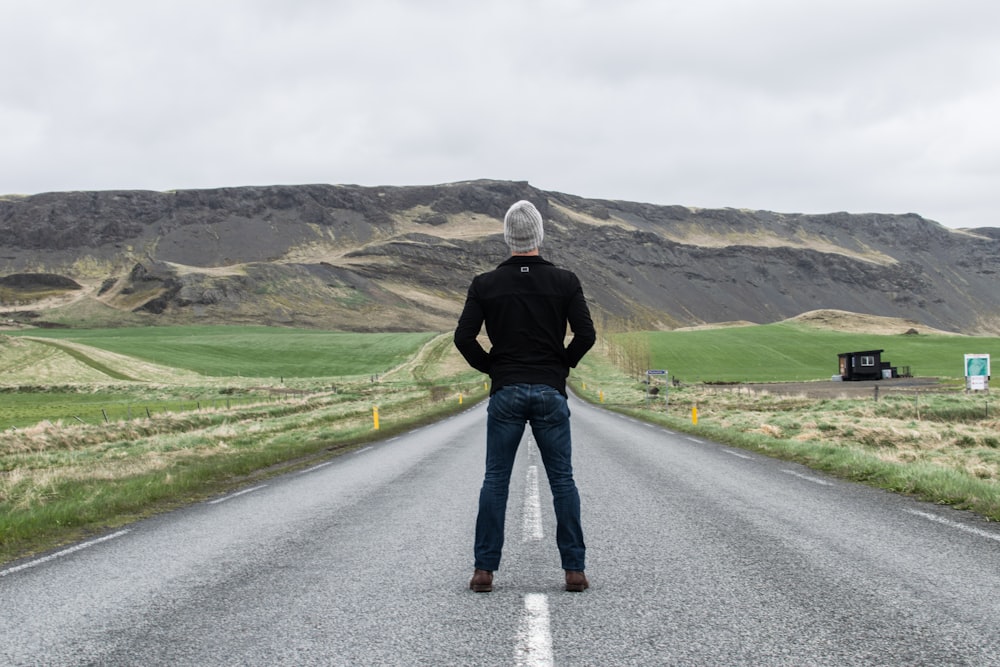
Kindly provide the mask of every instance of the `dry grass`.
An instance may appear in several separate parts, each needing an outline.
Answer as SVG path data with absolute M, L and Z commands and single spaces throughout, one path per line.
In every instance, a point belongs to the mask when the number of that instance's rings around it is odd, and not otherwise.
M 668 388 L 666 406 L 662 394 L 654 402 L 647 402 L 645 386 L 627 378 L 600 358 L 589 358 L 573 375 L 572 386 L 585 398 L 676 429 L 705 434 L 712 439 L 810 465 L 824 471 L 891 490 L 914 494 L 924 499 L 968 509 L 1000 521 L 1000 406 L 989 404 L 989 394 L 968 394 L 955 388 L 939 387 L 936 393 L 922 389 L 919 393 L 882 395 L 877 402 L 869 391 L 851 396 L 816 396 L 694 384 Z M 693 408 L 697 408 L 697 424 L 693 424 Z
M 820 399 L 799 395 L 781 395 L 772 393 L 721 391 L 698 385 L 670 391 L 671 413 L 684 416 L 697 405 L 699 423 L 712 423 L 724 429 L 757 434 L 770 438 L 864 450 L 882 461 L 898 463 L 926 463 L 948 468 L 1000 484 L 1000 419 L 996 415 L 1000 406 L 989 406 L 987 395 L 967 395 L 957 392 L 942 394 L 921 394 L 920 399 L 904 395 L 883 397 L 879 402 L 870 397 Z M 957 413 L 967 415 L 956 419 L 939 416 Z
M 914 320 L 860 313 L 855 313 L 832 309 L 821 309 L 807 312 L 789 320 L 823 329 L 843 332 L 872 334 L 879 335 L 896 335 L 913 329 L 923 334 L 957 335 L 952 332 L 944 331 L 923 325 Z
M 0 432 L 0 562 L 79 537 L 81 531 L 122 522 L 238 486 L 251 480 L 299 467 L 370 439 L 391 434 L 440 413 L 458 409 L 457 393 L 434 391 L 434 387 L 419 388 L 412 383 L 358 384 L 340 383 L 338 391 L 285 396 L 282 400 L 228 409 L 207 409 L 176 413 L 160 413 L 148 418 L 97 425 L 43 423 L 21 430 Z M 455 387 L 471 398 L 483 395 L 479 383 Z M 372 408 L 379 405 L 380 431 L 374 431 Z
M 313 382 L 313 387 L 254 394 L 231 407 L 228 397 L 223 407 L 193 407 L 172 412 L 154 411 L 150 417 L 88 424 L 46 420 L 29 427 L 0 431 L 0 562 L 77 538 L 91 530 L 114 525 L 233 488 L 251 481 L 306 465 L 376 437 L 384 437 L 460 408 L 459 393 L 471 401 L 485 394 L 480 376 L 461 363 L 448 334 L 428 341 L 415 358 L 395 368 L 376 383 L 369 376 L 328 378 Z M 28 359 L 36 377 L 49 358 L 62 383 L 69 377 L 86 378 L 86 368 L 78 368 L 64 351 L 36 341 L 0 338 L 0 343 L 25 347 L 34 354 L 10 354 L 7 358 Z M 125 358 L 101 357 L 110 364 L 124 365 L 134 374 L 154 373 L 158 368 Z M 373 406 L 379 406 L 380 431 L 374 431 Z M 146 392 L 155 391 L 149 383 L 140 383 Z M 210 379 L 195 377 L 202 385 Z M 224 378 L 228 388 L 234 378 Z

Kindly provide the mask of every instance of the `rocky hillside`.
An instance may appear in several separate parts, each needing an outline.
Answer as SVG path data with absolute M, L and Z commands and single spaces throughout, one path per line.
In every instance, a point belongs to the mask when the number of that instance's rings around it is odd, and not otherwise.
M 738 320 L 765 323 L 821 308 L 909 319 L 926 327 L 966 333 L 1000 333 L 1000 234 L 997 229 L 951 230 L 917 215 L 849 214 L 804 215 L 729 209 L 699 209 L 591 199 L 539 190 L 523 182 L 474 181 L 426 187 L 372 187 L 317 185 L 227 188 L 214 190 L 65 192 L 0 198 L 0 318 L 38 324 L 82 326 L 153 323 L 234 323 L 306 326 L 353 330 L 447 330 L 453 327 L 470 277 L 506 259 L 501 220 L 508 205 L 522 197 L 536 202 L 547 223 L 543 256 L 577 271 L 600 322 L 609 327 L 627 319 L 637 326 L 669 328 Z

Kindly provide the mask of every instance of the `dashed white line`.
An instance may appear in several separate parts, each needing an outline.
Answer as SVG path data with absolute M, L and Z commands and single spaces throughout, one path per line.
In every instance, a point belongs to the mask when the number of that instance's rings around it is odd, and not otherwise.
M 268 485 L 259 485 L 261 486 L 252 487 L 211 501 L 207 504 L 218 504 L 230 500 L 239 496 L 259 490 L 266 487 Z
M 526 489 L 523 511 L 523 542 L 542 540 L 543 536 L 541 509 L 538 486 L 538 471 L 537 466 L 533 465 L 527 468 Z
M 782 472 L 819 485 L 830 486 L 831 482 L 820 478 L 808 475 L 793 470 L 785 469 Z
M 0 571 L 0 578 L 26 569 L 31 568 L 90 547 L 122 536 L 130 531 L 126 529 L 76 545 L 58 552 L 23 564 L 6 569 Z
M 352 453 L 356 455 L 363 453 L 373 449 L 373 447 L 371 446 L 366 446 L 366 447 L 359 449 Z
M 326 461 L 328 462 L 321 463 L 298 472 L 297 475 L 302 475 L 313 472 L 327 466 L 331 465 L 334 461 Z
M 530 593 L 524 596 L 524 612 L 517 644 L 516 655 L 516 664 L 520 667 L 548 667 L 554 664 L 553 657 L 548 600 L 546 594 Z
M 1000 542 L 1000 534 L 990 532 L 947 519 L 928 512 L 907 509 L 906 512 L 952 528 L 956 529 L 981 537 Z
M 738 452 L 732 450 L 724 449 L 723 451 L 728 454 L 735 457 L 748 460 L 753 460 L 751 456 Z

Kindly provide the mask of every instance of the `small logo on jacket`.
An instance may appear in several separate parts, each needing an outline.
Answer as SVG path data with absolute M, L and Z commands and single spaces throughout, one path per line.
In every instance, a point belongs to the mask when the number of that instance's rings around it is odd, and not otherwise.
M 528 273 L 530 269 L 530 267 L 526 266 L 521 266 L 520 269 L 522 273 Z

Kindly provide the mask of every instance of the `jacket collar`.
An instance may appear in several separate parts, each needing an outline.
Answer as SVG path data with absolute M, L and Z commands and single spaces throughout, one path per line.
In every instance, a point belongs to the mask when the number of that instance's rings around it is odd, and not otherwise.
M 552 263 L 546 260 L 540 256 L 512 256 L 498 266 L 498 267 L 511 266 L 518 266 L 528 264 L 539 264 L 552 265 Z

